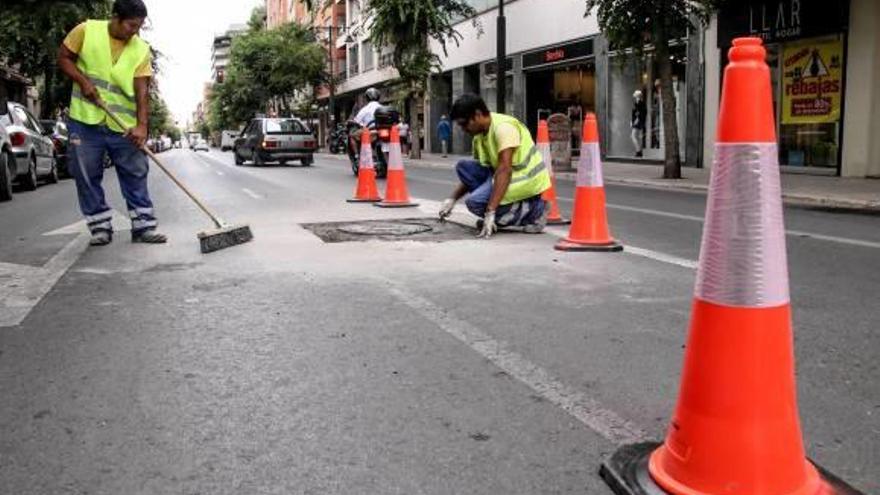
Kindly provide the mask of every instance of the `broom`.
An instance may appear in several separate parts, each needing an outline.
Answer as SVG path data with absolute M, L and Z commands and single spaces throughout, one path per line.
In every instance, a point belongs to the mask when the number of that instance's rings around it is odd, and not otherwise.
M 254 238 L 249 226 L 241 224 L 237 225 L 228 224 L 222 220 L 163 164 L 147 146 L 141 148 L 163 172 L 214 222 L 216 228 L 198 233 L 197 237 L 200 243 L 201 252 L 205 254 L 248 242 Z M 103 100 L 98 100 L 97 105 L 121 128 L 126 129 L 126 127 L 116 115 L 111 112 Z

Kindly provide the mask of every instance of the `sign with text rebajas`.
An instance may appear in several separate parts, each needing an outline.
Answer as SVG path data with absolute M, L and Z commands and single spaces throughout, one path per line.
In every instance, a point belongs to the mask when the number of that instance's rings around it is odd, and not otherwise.
M 816 39 L 786 44 L 783 51 L 782 70 L 783 85 L 782 92 L 782 124 L 832 123 L 840 121 L 843 84 L 843 48 L 841 39 Z

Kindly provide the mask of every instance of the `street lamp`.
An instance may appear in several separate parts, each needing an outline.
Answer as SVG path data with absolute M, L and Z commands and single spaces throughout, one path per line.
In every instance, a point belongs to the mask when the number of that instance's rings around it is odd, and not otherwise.
M 505 113 L 506 85 L 506 19 L 504 13 L 504 0 L 499 0 L 499 5 L 497 23 L 497 52 L 496 67 L 497 111 L 500 113 Z

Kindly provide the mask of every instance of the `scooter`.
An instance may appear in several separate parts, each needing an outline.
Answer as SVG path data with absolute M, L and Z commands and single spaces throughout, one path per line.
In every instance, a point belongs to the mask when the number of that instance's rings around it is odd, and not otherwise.
M 340 123 L 331 131 L 328 137 L 328 145 L 329 151 L 333 154 L 337 154 L 343 152 L 346 148 L 346 144 L 348 141 L 348 132 L 345 126 Z
M 377 109 L 374 116 L 375 124 L 373 128 L 362 130 L 370 133 L 374 163 L 377 178 L 385 178 L 387 174 L 388 156 L 390 150 L 391 128 L 400 122 L 399 112 L 392 106 L 384 106 Z M 350 137 L 348 148 L 353 174 L 358 176 L 360 146 L 360 142 Z M 348 136 L 355 136 L 356 132 L 362 129 L 360 125 L 354 122 L 347 122 Z

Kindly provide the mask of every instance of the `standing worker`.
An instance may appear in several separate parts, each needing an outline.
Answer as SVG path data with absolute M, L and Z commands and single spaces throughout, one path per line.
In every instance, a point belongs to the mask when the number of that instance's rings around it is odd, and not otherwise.
M 167 242 L 166 236 L 156 232 L 157 223 L 147 185 L 148 161 L 142 149 L 148 134 L 149 88 L 152 75 L 150 46 L 137 36 L 147 16 L 147 10 L 142 0 L 114 0 L 111 20 L 89 20 L 77 26 L 68 34 L 59 50 L 58 64 L 62 72 L 74 82 L 69 117 L 71 172 L 76 182 L 80 208 L 85 217 L 92 235 L 91 246 L 104 246 L 112 241 L 112 210 L 107 204 L 102 186 L 104 154 L 108 154 L 115 165 L 122 193 L 126 201 L 132 224 L 132 242 L 156 244 Z M 109 109 L 118 116 L 128 129 L 120 128 L 96 103 L 101 100 L 106 103 Z
M 438 138 L 441 144 L 442 157 L 447 157 L 450 140 L 451 142 L 452 128 L 450 122 L 445 114 L 440 117 L 441 118 L 437 125 L 437 132 Z
M 474 94 L 464 94 L 454 103 L 451 114 L 452 119 L 466 132 L 473 136 L 473 148 L 475 160 L 462 160 L 457 163 L 456 170 L 460 183 L 450 198 L 444 201 L 439 214 L 442 220 L 451 214 L 456 202 L 467 194 L 466 206 L 470 212 L 482 219 L 478 221 L 479 237 L 490 238 L 499 227 L 522 226 L 525 233 L 541 233 L 546 225 L 549 210 L 541 196 L 551 185 L 550 176 L 542 155 L 537 149 L 527 128 L 514 117 L 497 113 L 491 113 L 483 99 Z

